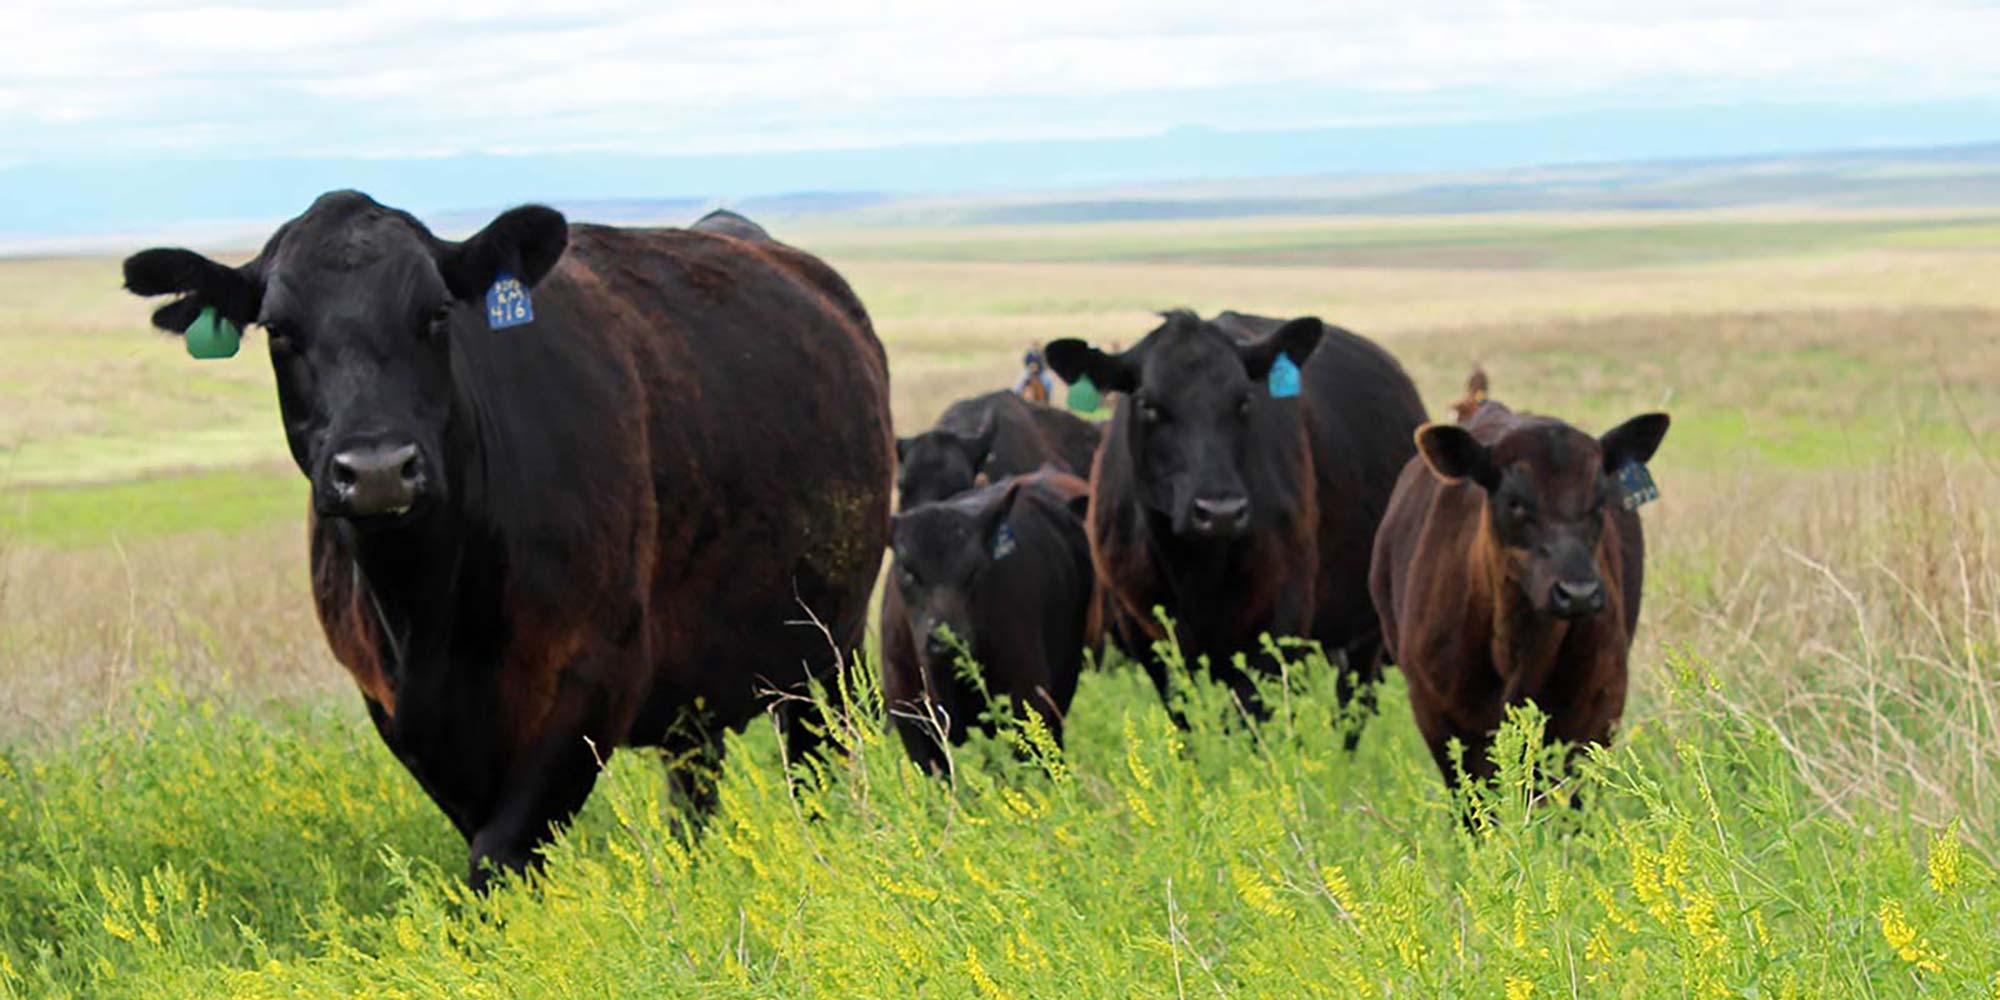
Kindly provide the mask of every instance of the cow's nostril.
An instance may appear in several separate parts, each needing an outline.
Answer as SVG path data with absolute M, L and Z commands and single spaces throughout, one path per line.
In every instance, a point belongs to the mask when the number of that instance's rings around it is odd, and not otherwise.
M 344 449 L 332 456 L 328 473 L 332 497 L 348 514 L 367 516 L 404 513 L 411 509 L 424 491 L 424 463 L 414 443 L 390 446 L 358 445 Z
M 1241 526 L 1246 519 L 1249 504 L 1247 498 L 1236 497 L 1220 499 L 1196 499 L 1191 512 L 1191 519 L 1196 528 L 1206 531 L 1232 532 Z
M 1602 585 L 1595 581 L 1570 582 L 1558 581 L 1554 587 L 1552 606 L 1557 613 L 1568 616 L 1584 616 L 1596 614 L 1604 609 L 1606 599 Z

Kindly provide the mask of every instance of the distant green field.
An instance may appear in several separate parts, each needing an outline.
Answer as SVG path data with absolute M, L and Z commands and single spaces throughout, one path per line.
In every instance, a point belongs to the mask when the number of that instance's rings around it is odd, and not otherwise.
M 1784 221 L 1693 218 L 1647 224 L 1619 221 L 1523 222 L 1503 216 L 1488 219 L 1457 217 L 1442 221 L 1400 220 L 1395 225 L 1345 220 L 1318 220 L 1318 225 L 1293 219 L 1223 222 L 965 227 L 941 232 L 885 232 L 863 242 L 845 243 L 835 234 L 826 250 L 846 258 L 1006 262 L 1064 262 L 1103 261 L 1250 266 L 1298 266 L 1520 269 L 1597 269 L 1684 264 L 1743 258 L 1845 252 L 1878 248 L 1992 247 L 2000 243 L 2000 217 L 1925 219 L 1833 219 Z
M 300 519 L 306 507 L 307 490 L 303 479 L 292 471 L 222 470 L 104 484 L 41 487 L 0 493 L 0 536 L 16 543 L 73 547 L 101 544 L 112 538 L 128 541 L 198 531 L 231 532 L 274 521 Z

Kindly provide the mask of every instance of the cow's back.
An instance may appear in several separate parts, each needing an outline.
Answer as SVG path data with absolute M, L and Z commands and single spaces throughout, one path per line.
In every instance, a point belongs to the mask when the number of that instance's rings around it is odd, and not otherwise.
M 953 403 L 940 417 L 937 426 L 965 435 L 975 435 L 989 417 L 993 422 L 994 438 L 983 470 L 992 482 L 1009 476 L 1030 474 L 1051 463 L 1078 477 L 1088 477 L 1100 436 L 1097 426 L 1063 410 L 1031 402 L 1010 391 L 998 390 Z

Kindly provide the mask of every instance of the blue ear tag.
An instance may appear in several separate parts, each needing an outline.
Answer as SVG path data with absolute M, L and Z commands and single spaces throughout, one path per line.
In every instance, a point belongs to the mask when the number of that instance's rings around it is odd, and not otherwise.
M 1300 394 L 1300 370 L 1287 353 L 1280 352 L 1268 373 L 1267 382 L 1270 396 L 1275 399 L 1295 397 Z
M 486 294 L 485 305 L 490 329 L 503 329 L 530 323 L 534 318 L 533 308 L 528 289 L 511 274 L 500 272 Z
M 1016 539 L 1011 524 L 1003 523 L 995 534 L 991 552 L 992 558 L 997 561 L 1005 558 L 1016 550 Z
M 1066 398 L 1066 404 L 1070 410 L 1087 413 L 1096 411 L 1101 403 L 1101 394 L 1087 374 L 1081 376 L 1070 385 Z
M 1660 492 L 1644 463 L 1632 462 L 1621 467 L 1617 475 L 1618 485 L 1625 509 L 1632 510 L 1659 498 Z

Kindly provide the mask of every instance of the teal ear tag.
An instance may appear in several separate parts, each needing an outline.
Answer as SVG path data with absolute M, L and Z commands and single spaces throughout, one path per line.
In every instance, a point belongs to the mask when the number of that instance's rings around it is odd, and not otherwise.
M 1300 394 L 1300 370 L 1287 353 L 1280 352 L 1268 373 L 1267 382 L 1270 396 L 1275 399 L 1294 397 Z
M 1081 375 L 1068 389 L 1066 403 L 1069 409 L 1079 412 L 1093 412 L 1098 409 L 1101 403 L 1101 394 L 1088 375 Z
M 226 318 L 220 317 L 214 307 L 205 307 L 186 331 L 184 338 L 186 351 L 194 358 L 206 360 L 228 358 L 238 354 L 241 338 L 239 329 Z

